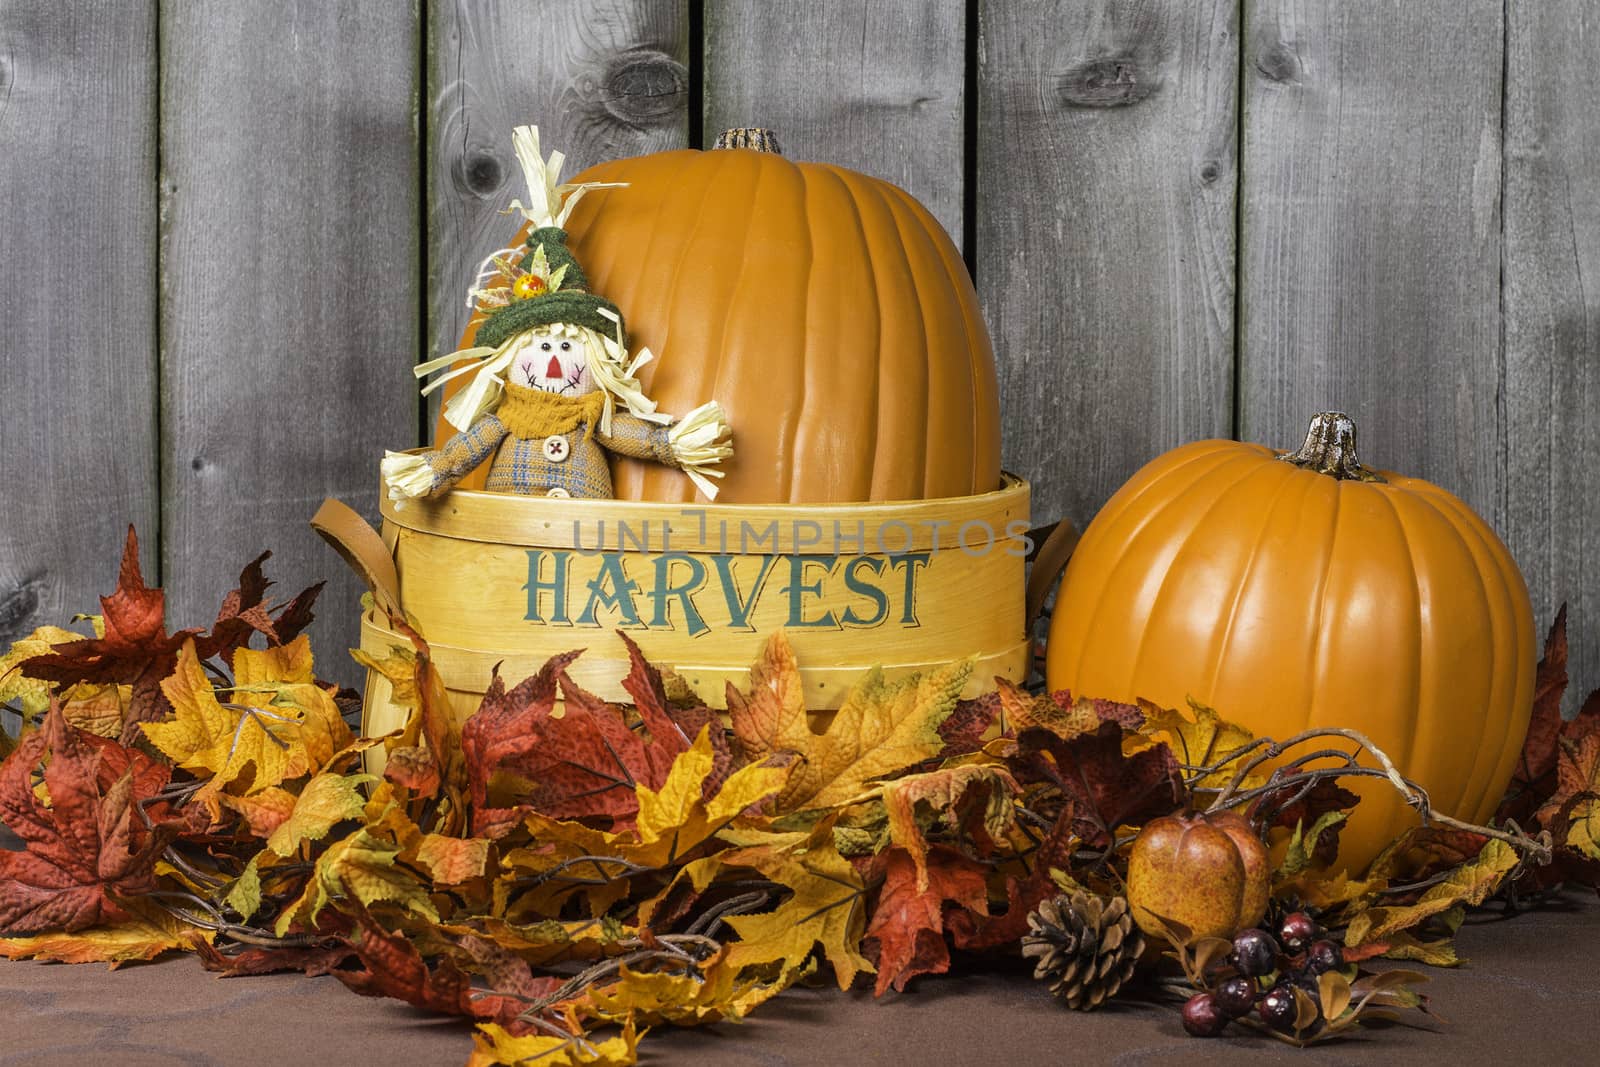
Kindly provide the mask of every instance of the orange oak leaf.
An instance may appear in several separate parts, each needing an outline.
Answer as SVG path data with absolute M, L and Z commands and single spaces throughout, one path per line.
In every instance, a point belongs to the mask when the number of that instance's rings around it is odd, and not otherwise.
M 903 992 L 907 982 L 917 975 L 946 973 L 951 962 L 945 935 L 945 914 L 952 906 L 978 916 L 988 916 L 987 883 L 983 866 L 954 849 L 937 845 L 928 855 L 924 870 L 905 849 L 893 848 L 888 852 L 885 880 L 864 939 L 869 946 L 876 946 L 878 971 L 874 995 L 880 996 L 891 987 Z
M 154 861 L 171 834 L 165 827 L 150 828 L 135 808 L 142 801 L 152 801 L 169 782 L 169 768 L 138 751 L 70 726 L 56 706 L 50 710 L 41 729 L 27 737 L 0 769 L 0 821 L 27 844 L 24 851 L 0 852 L 0 933 L 12 935 L 58 930 L 70 932 L 129 919 L 117 899 L 155 890 Z M 48 756 L 42 779 L 50 801 L 42 802 L 32 785 L 35 768 Z M 154 822 L 165 814 L 164 805 L 150 804 L 144 813 Z

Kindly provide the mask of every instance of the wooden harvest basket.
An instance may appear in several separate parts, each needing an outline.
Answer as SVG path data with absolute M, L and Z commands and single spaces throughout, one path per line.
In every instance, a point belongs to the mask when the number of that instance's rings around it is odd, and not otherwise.
M 428 641 L 458 717 L 474 712 L 497 664 L 508 685 L 534 673 L 551 655 L 577 648 L 586 650 L 570 671 L 576 681 L 607 699 L 622 701 L 630 661 L 616 630 L 625 629 L 653 662 L 673 668 L 712 706 L 724 707 L 726 681 L 743 684 L 769 633 L 781 627 L 789 632 L 813 709 L 833 708 L 872 665 L 897 675 L 976 655 L 971 692 L 990 689 L 995 675 L 1021 682 L 1031 666 L 1025 607 L 1025 559 L 1030 494 L 1026 481 L 1007 475 L 999 491 L 967 497 L 909 502 L 808 505 L 702 505 L 540 498 L 461 490 L 399 509 L 384 499 L 381 542 L 342 505 L 327 504 L 313 524 L 367 576 L 380 600 L 393 595 Z M 400 727 L 406 713 L 392 703 L 389 683 L 374 670 L 366 680 L 364 728 L 370 736 Z M 374 657 L 409 643 L 370 610 L 362 619 L 361 647 Z M 323 521 L 333 507 L 362 526 L 367 546 Z

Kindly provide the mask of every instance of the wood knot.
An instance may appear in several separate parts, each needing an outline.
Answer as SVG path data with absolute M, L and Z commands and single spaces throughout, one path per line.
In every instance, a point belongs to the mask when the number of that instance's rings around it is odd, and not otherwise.
M 37 575 L 14 583 L 0 583 L 0 645 L 7 646 L 25 636 L 32 628 L 31 624 L 37 614 L 40 604 L 39 586 L 44 575 Z
M 461 182 L 468 191 L 481 197 L 490 195 L 499 189 L 503 180 L 502 163 L 494 156 L 486 152 L 481 152 L 465 157 L 461 163 Z
M 1208 185 L 1216 182 L 1221 175 L 1221 166 L 1215 161 L 1207 161 L 1200 167 L 1199 174 L 1201 182 Z
M 607 111 L 618 120 L 636 127 L 666 127 L 677 122 L 688 94 L 688 74 L 684 65 L 665 53 L 653 50 L 626 52 L 609 62 L 601 81 L 600 98 Z
M 1056 77 L 1056 93 L 1061 103 L 1070 107 L 1107 108 L 1131 106 L 1148 97 L 1159 88 L 1159 78 L 1152 72 L 1145 70 L 1138 59 L 1130 54 L 1095 58 L 1075 64 Z
M 1301 73 L 1301 67 L 1299 57 L 1293 48 L 1285 42 L 1277 41 L 1259 50 L 1255 60 L 1255 66 L 1262 76 L 1274 82 L 1287 83 L 1298 81 Z

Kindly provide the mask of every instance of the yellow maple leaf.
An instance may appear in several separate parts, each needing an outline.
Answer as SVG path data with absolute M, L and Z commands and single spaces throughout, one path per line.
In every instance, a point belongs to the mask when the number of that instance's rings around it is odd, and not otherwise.
M 773 912 L 728 917 L 727 921 L 741 938 L 728 948 L 727 962 L 735 968 L 779 962 L 781 981 L 793 980 L 816 945 L 821 944 L 824 957 L 832 964 L 840 989 L 848 989 L 860 972 L 874 973 L 873 965 L 856 950 L 866 929 L 865 886 L 852 864 L 841 856 L 830 844 L 795 857 L 762 850 L 732 852 L 715 858 L 724 866 L 748 866 L 792 890 L 793 895 Z
M 334 900 L 352 897 L 368 906 L 381 902 L 398 904 L 437 923 L 440 919 L 425 888 L 416 877 L 395 863 L 400 853 L 400 847 L 380 840 L 363 827 L 330 847 L 318 858 L 315 868 L 300 897 L 280 915 L 275 932 L 281 937 L 297 922 L 314 923 L 321 910 Z
M 639 810 L 634 828 L 616 832 L 598 831 L 581 823 L 555 819 L 536 812 L 528 814 L 524 824 L 537 844 L 510 852 L 505 861 L 517 871 L 546 878 L 535 898 L 522 902 L 546 914 L 555 914 L 567 896 L 585 891 L 591 909 L 599 915 L 629 890 L 623 875 L 639 869 L 653 869 L 671 865 L 720 832 L 727 831 L 745 810 L 781 789 L 792 770 L 788 766 L 748 765 L 731 774 L 709 801 L 704 799 L 704 783 L 713 770 L 715 757 L 708 726 L 702 728 L 692 747 L 676 757 L 660 790 L 636 785 Z M 557 877 L 567 871 L 588 880 L 601 879 L 602 885 L 583 885 Z
M 738 968 L 726 962 L 725 952 L 700 965 L 698 978 L 683 974 L 638 972 L 623 966 L 616 981 L 590 990 L 577 1009 L 584 1015 L 605 1021 L 620 1023 L 630 1019 L 644 1024 L 705 1025 L 724 1019 L 739 1019 L 792 984 L 793 979 L 769 982 L 741 976 Z
M 358 792 L 361 785 L 378 780 L 372 775 L 356 775 L 346 776 L 324 773 L 315 776 L 302 788 L 288 817 L 273 830 L 267 840 L 267 847 L 279 856 L 287 857 L 300 847 L 302 842 L 322 840 L 338 822 L 361 817 L 367 800 Z
M 630 1023 L 625 1025 L 620 1035 L 601 1041 L 591 1041 L 581 1035 L 569 1038 L 539 1033 L 518 1037 L 496 1023 L 481 1023 L 474 1037 L 474 1049 L 466 1067 L 526 1067 L 532 1063 L 543 1067 L 626 1067 L 636 1063 L 638 1038 L 643 1035 Z
M 775 801 L 775 811 L 781 813 L 836 806 L 860 792 L 867 782 L 936 755 L 944 746 L 937 728 L 952 711 L 973 667 L 969 660 L 888 682 L 876 667 L 853 688 L 823 734 L 812 732 L 802 702 L 803 689 L 793 654 L 781 630 L 772 636 L 762 657 L 751 670 L 751 692 L 746 696 L 729 687 L 729 711 L 733 729 L 747 755 L 756 759 L 787 751 L 804 755 Z
M 1462 905 L 1473 906 L 1479 904 L 1498 888 L 1505 876 L 1517 866 L 1517 855 L 1509 845 L 1496 839 L 1489 839 L 1475 858 L 1452 871 L 1446 879 L 1430 887 L 1415 903 L 1408 905 L 1371 907 L 1354 916 L 1347 926 L 1345 940 L 1347 946 L 1358 946 L 1368 941 L 1383 939 L 1399 931 L 1409 929 L 1426 919 Z
M 1232 782 L 1246 754 L 1244 750 L 1256 738 L 1246 728 L 1221 718 L 1213 708 L 1191 701 L 1189 715 L 1177 710 L 1161 708 L 1147 701 L 1140 701 L 1146 719 L 1138 732 L 1143 736 L 1166 742 L 1183 768 L 1186 778 L 1203 768 L 1211 769 L 1191 783 L 1191 787 L 1224 788 Z M 1254 770 L 1242 780 L 1241 789 L 1249 789 L 1266 783 L 1269 771 Z
M 1592 798 L 1578 802 L 1573 808 L 1565 842 L 1567 846 L 1592 859 L 1600 860 L 1600 802 Z
M 360 649 L 350 649 L 350 655 L 360 665 L 380 673 L 390 684 L 392 702 L 398 706 L 410 708 L 417 705 L 419 698 L 416 682 L 416 653 L 411 649 L 396 645 L 391 645 L 386 655 L 380 658 Z
M 141 725 L 149 741 L 181 767 L 196 772 L 210 772 L 209 790 L 214 793 L 233 786 L 236 794 L 251 795 L 319 768 L 350 742 L 350 735 L 328 693 L 312 682 L 309 642 L 304 636 L 287 646 L 260 651 L 240 648 L 235 656 L 236 683 L 229 702 L 221 701 L 201 666 L 192 641 L 185 642 L 174 673 L 161 684 L 174 709 L 171 719 Z
M 31 721 L 48 709 L 51 683 L 25 676 L 20 669 L 21 663 L 31 658 L 49 653 L 55 645 L 83 640 L 85 635 L 49 625 L 39 627 L 26 637 L 17 640 L 0 660 L 0 704 L 15 703 L 21 711 L 25 721 Z
M 209 940 L 210 935 L 152 909 L 150 915 L 141 914 L 136 911 L 127 921 L 73 933 L 52 932 L 33 936 L 0 938 L 0 956 L 15 960 L 28 959 L 66 963 L 104 962 L 115 969 L 123 963 L 153 959 L 169 951 L 191 949 L 198 940 Z

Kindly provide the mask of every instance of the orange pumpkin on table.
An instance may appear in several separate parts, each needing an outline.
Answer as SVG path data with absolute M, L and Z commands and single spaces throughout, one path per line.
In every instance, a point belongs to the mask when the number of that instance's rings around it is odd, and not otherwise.
M 719 489 L 718 503 L 799 503 L 928 499 L 990 492 L 1000 487 L 1000 424 L 993 352 L 966 266 L 936 219 L 910 195 L 886 182 L 829 164 L 787 161 L 766 130 L 725 133 L 714 151 L 679 150 L 603 163 L 572 181 L 627 183 L 581 202 L 568 221 L 569 243 L 595 288 L 625 311 L 630 339 L 657 354 L 638 374 L 643 388 L 666 412 L 685 412 L 710 397 L 722 405 L 738 442 Z M 612 464 L 613 493 L 621 500 L 691 501 L 695 488 L 675 472 L 618 456 Z M 467 325 L 463 348 L 477 331 L 476 319 Z
M 1491 529 L 1456 496 L 1423 480 L 1364 468 L 1356 457 L 1354 425 L 1341 413 L 1317 415 L 1303 448 L 1285 455 L 1260 445 L 1214 440 L 1182 446 L 1150 462 L 1113 496 L 1087 530 L 1064 576 L 1046 649 L 1049 685 L 1079 694 L 1183 708 L 1191 697 L 1257 733 L 1282 740 L 1311 726 L 1342 726 L 1363 732 L 1428 792 L 1437 810 L 1481 824 L 1492 814 L 1510 779 L 1530 717 L 1536 638 L 1526 586 L 1508 551 Z M 1358 869 L 1417 817 L 1386 782 L 1357 778 L 1344 782 L 1364 798 L 1341 836 L 1340 863 Z

